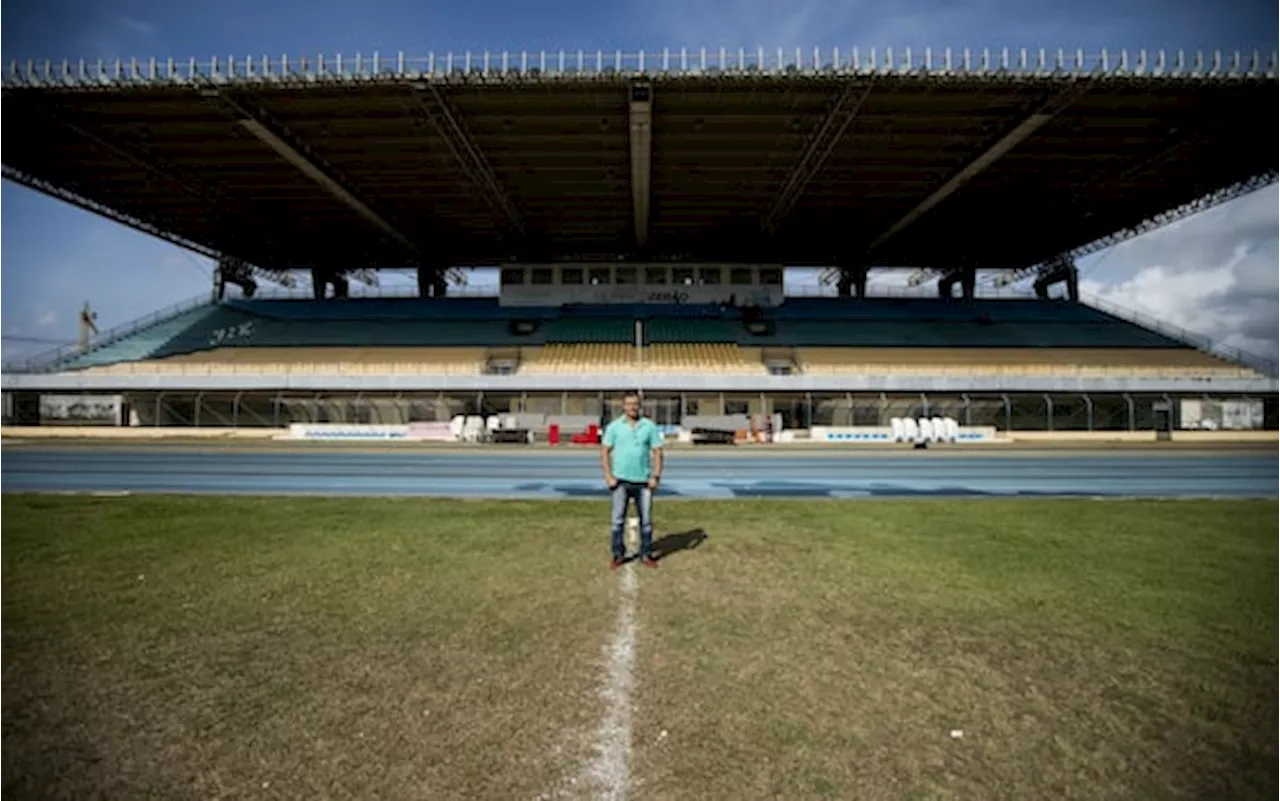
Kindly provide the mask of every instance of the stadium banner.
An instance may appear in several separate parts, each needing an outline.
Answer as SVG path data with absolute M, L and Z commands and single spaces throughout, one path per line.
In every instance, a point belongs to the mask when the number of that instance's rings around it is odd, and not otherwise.
M 892 427 L 864 427 L 816 426 L 811 429 L 810 441 L 846 444 L 867 444 L 892 443 L 896 441 Z M 955 442 L 961 443 L 996 442 L 996 429 L 992 427 L 962 427 L 958 429 Z
M 691 286 L 683 285 L 551 285 L 505 285 L 500 288 L 499 304 L 508 307 L 580 305 L 701 304 L 723 304 L 738 307 L 746 305 L 772 307 L 780 305 L 783 301 L 783 286 L 742 285 Z
M 406 425 L 327 424 L 296 424 L 290 424 L 290 437 L 294 439 L 321 440 L 344 440 L 348 441 L 367 440 L 402 440 L 407 438 L 410 427 Z
M 1264 426 L 1264 404 L 1259 400 L 1181 399 L 1180 428 L 1188 430 L 1233 431 L 1259 430 Z

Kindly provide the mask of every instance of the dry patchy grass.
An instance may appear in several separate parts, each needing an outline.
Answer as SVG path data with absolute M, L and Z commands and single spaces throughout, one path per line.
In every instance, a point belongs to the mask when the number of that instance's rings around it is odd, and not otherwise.
M 6 496 L 4 503 L 4 795 L 25 798 L 388 798 L 533 797 L 579 762 L 581 745 L 564 734 L 592 727 L 602 712 L 595 690 L 600 646 L 615 615 L 609 578 L 587 554 L 582 535 L 558 524 L 534 504 L 485 505 L 462 502 L 164 499 L 91 500 Z
M 658 534 L 673 548 L 656 571 L 641 571 L 631 776 L 635 798 L 1272 798 L 1276 791 L 1276 504 L 1272 502 L 731 501 L 659 503 Z M 617 575 L 605 572 L 607 504 L 359 500 L 170 498 L 76 499 L 5 495 L 3 761 L 5 794 L 26 798 L 533 798 L 578 773 L 601 718 L 601 653 L 617 617 Z
M 705 531 L 703 545 L 665 560 L 663 575 L 643 583 L 635 759 L 643 797 L 930 799 L 969 798 L 1272 798 L 1276 791 L 1276 503 L 965 501 L 867 503 L 737 503 L 708 509 L 672 504 L 662 510 L 666 528 Z

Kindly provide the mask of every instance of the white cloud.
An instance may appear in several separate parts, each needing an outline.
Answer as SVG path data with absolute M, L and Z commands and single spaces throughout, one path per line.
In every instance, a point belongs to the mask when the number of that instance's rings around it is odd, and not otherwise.
M 51 310 L 46 310 L 37 318 L 36 325 L 40 327 L 53 327 L 57 325 L 58 321 L 56 313 Z
M 1280 328 L 1277 232 L 1277 189 L 1273 186 L 1129 242 L 1082 264 L 1081 290 L 1085 292 L 1265 358 L 1276 359 L 1280 346 Z

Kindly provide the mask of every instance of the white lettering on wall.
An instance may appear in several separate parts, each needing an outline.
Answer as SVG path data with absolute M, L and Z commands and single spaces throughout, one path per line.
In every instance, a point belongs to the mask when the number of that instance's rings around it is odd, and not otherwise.
M 250 338 L 253 333 L 253 322 L 249 321 L 234 326 L 230 326 L 214 330 L 210 335 L 209 344 L 214 347 L 239 341 Z

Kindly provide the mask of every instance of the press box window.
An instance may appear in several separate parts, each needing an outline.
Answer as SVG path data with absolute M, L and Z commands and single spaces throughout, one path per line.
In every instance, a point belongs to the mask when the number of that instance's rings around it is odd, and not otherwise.
M 503 268 L 501 272 L 501 283 L 508 286 L 515 285 L 524 285 L 525 272 L 523 268 Z
M 563 284 L 578 285 L 583 284 L 584 272 L 582 268 L 561 268 L 561 281 Z
M 553 269 L 549 267 L 541 267 L 531 269 L 531 283 L 535 285 L 549 285 L 553 283 Z

